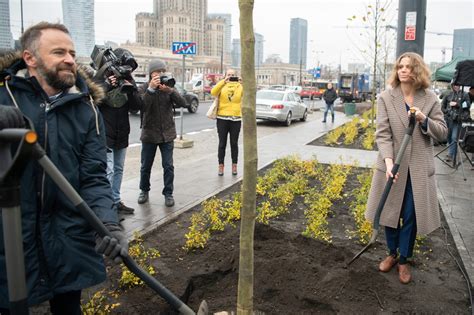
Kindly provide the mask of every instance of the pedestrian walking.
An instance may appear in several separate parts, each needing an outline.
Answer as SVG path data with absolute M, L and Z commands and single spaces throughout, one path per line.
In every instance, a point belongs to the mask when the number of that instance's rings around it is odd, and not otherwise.
M 218 149 L 218 175 L 223 177 L 224 171 L 224 164 L 228 136 L 230 139 L 231 154 L 232 166 L 232 174 L 237 176 L 238 150 L 238 141 L 241 128 L 241 124 L 242 116 L 241 112 L 243 89 L 240 78 L 236 74 L 235 69 L 227 69 L 225 78 L 217 83 L 211 91 L 211 95 L 219 99 L 218 106 L 216 123 L 219 140 Z
M 157 149 L 160 148 L 162 164 L 164 186 L 162 193 L 165 198 L 165 206 L 172 207 L 175 203 L 173 195 L 174 187 L 174 169 L 173 160 L 174 140 L 177 136 L 174 118 L 174 107 L 186 107 L 186 101 L 176 90 L 176 89 L 165 84 L 160 79 L 166 75 L 166 63 L 160 59 L 154 59 L 149 62 L 148 70 L 150 81 L 142 87 L 142 129 L 141 138 L 142 144 L 141 159 L 140 182 L 139 186 L 141 190 L 138 199 L 138 203 L 142 204 L 148 201 L 149 197 L 151 172 Z
M 334 123 L 335 118 L 334 103 L 337 98 L 338 97 L 336 92 L 333 88 L 332 82 L 327 84 L 327 89 L 324 91 L 323 96 L 324 101 L 326 102 L 326 106 L 324 114 L 323 123 L 326 123 L 327 115 L 329 111 L 331 111 L 332 121 Z
M 366 217 L 369 221 L 373 221 L 377 206 L 388 178 L 394 177 L 394 184 L 391 189 L 380 217 L 380 224 L 385 226 L 385 233 L 389 254 L 379 265 L 379 271 L 387 272 L 398 263 L 398 272 L 400 282 L 405 284 L 410 282 L 412 277 L 407 263 L 412 254 L 417 233 L 422 235 L 430 233 L 440 226 L 440 214 L 436 190 L 433 147 L 433 139 L 440 141 L 447 136 L 447 128 L 438 99 L 434 93 L 428 89 L 430 85 L 430 73 L 421 56 L 415 53 L 408 52 L 401 55 L 395 63 L 390 79 L 391 88 L 383 92 L 377 102 L 377 117 L 376 140 L 379 151 L 368 200 Z M 410 107 L 415 110 L 417 125 L 414 130 L 412 140 L 406 149 L 397 174 L 391 173 L 395 158 L 400 148 L 407 127 Z
M 110 231 L 115 238 L 96 238 L 96 234 L 70 201 L 60 192 L 53 182 L 35 162 L 31 161 L 24 167 L 21 179 L 21 208 L 25 269 L 29 306 L 49 300 L 52 314 L 81 314 L 81 290 L 104 282 L 106 274 L 102 253 L 117 261 L 121 255 L 127 255 L 127 240 L 118 224 L 117 214 L 113 207 L 112 192 L 106 174 L 106 153 L 104 124 L 96 106 L 103 96 L 102 88 L 77 71 L 75 48 L 68 30 L 64 25 L 42 22 L 28 28 L 20 38 L 22 51 L 3 55 L 0 59 L 0 103 L 16 107 L 30 120 L 39 140 L 50 159 Z M 0 314 L 9 314 L 9 299 L 7 287 L 7 273 L 5 265 L 4 226 L 0 227 Z M 1 121 L 7 115 L 0 115 Z M 94 248 L 97 243 L 99 253 Z

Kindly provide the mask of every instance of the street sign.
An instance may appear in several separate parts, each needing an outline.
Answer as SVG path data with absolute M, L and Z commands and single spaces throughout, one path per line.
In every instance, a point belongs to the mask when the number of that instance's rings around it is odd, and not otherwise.
M 316 67 L 315 69 L 314 76 L 313 74 L 314 78 L 320 78 L 321 76 L 321 69 L 320 67 Z
M 405 21 L 405 41 L 415 41 L 416 39 L 416 22 L 417 12 L 415 11 L 409 11 L 411 12 L 406 12 Z
M 173 42 L 171 47 L 172 51 L 173 54 L 188 55 L 195 55 L 197 50 L 197 46 L 195 42 Z
M 416 37 L 416 27 L 410 26 L 406 26 L 405 29 L 405 41 L 415 41 Z

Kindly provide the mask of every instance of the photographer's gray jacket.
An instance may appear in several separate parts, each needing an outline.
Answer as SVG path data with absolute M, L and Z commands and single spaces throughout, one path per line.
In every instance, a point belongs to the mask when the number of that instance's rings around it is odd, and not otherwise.
M 106 151 L 104 126 L 100 115 L 94 104 L 103 96 L 102 90 L 91 82 L 84 80 L 79 73 L 75 85 L 61 97 L 53 101 L 50 100 L 35 78 L 26 76 L 26 67 L 19 53 L 1 56 L 0 61 L 0 104 L 14 106 L 14 99 L 21 110 L 33 123 L 39 138 L 39 142 L 45 149 L 50 159 L 86 202 L 103 223 L 117 223 L 117 214 L 112 209 L 112 192 L 106 176 Z M 49 177 L 45 175 L 38 163 L 31 161 L 25 166 L 21 181 L 21 202 L 23 241 L 29 305 L 35 304 L 51 299 L 54 295 L 90 287 L 104 281 L 106 276 L 103 259 L 95 250 L 95 234 L 91 227 Z M 8 308 L 7 276 L 5 266 L 5 255 L 3 233 L 3 228 L 0 224 L 0 308 Z M 8 85 L 12 95 L 7 90 Z
M 174 119 L 174 112 L 173 108 L 186 106 L 186 100 L 175 90 L 169 94 L 158 90 L 152 91 L 147 88 L 149 84 L 145 83 L 141 88 L 143 101 L 142 108 L 142 126 L 141 141 L 147 143 L 152 143 L 156 144 L 174 141 L 177 135 Z
M 469 95 L 461 90 L 457 91 L 457 92 L 453 90 L 443 98 L 442 103 L 442 107 L 441 107 L 446 119 L 450 119 L 448 120 L 460 123 L 459 122 L 468 120 L 470 114 L 469 110 L 471 105 Z M 455 106 L 450 106 L 451 101 L 455 102 L 459 105 Z M 463 102 L 466 105 L 463 108 Z

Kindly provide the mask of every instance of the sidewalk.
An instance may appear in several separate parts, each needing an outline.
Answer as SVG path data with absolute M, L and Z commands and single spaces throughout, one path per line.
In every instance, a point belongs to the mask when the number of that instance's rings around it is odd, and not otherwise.
M 239 176 L 231 176 L 230 165 L 226 167 L 224 176 L 217 176 L 217 135 L 215 130 L 209 130 L 193 135 L 185 135 L 186 139 L 194 140 L 194 147 L 190 149 L 175 149 L 174 159 L 175 163 L 175 206 L 171 208 L 165 207 L 161 190 L 163 186 L 160 156 L 158 151 L 152 172 L 150 198 L 149 202 L 143 205 L 136 204 L 139 191 L 139 147 L 130 149 L 127 154 L 126 171 L 122 185 L 122 198 L 126 204 L 135 208 L 135 214 L 126 217 L 122 223 L 129 237 L 135 232 L 146 233 L 198 204 L 239 181 L 242 174 L 242 145 L 240 144 Z M 337 148 L 310 146 L 306 144 L 349 120 L 340 111 L 336 115 L 336 123 L 321 124 L 322 112 L 311 113 L 307 122 L 296 122 L 288 128 L 284 127 L 276 132 L 266 132 L 264 128 L 258 127 L 258 168 L 260 169 L 279 158 L 291 155 L 297 155 L 303 159 L 315 157 L 322 163 L 346 162 L 351 163 L 357 162 L 360 167 L 371 167 L 375 161 L 378 152 Z M 439 200 L 457 247 L 472 284 L 474 273 L 474 173 L 469 166 L 465 164 L 466 182 L 464 182 L 461 170 L 455 172 L 436 159 L 438 192 Z M 226 160 L 230 160 L 230 151 L 226 155 Z

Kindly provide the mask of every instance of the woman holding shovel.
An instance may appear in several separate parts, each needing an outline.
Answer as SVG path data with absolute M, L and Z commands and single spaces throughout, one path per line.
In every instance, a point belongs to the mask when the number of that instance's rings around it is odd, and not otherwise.
M 389 194 L 380 217 L 380 224 L 385 226 L 385 233 L 389 254 L 379 265 L 379 271 L 388 272 L 398 263 L 399 280 L 405 284 L 411 282 L 411 274 L 407 264 L 407 259 L 412 256 L 415 239 L 417 234 L 428 234 L 440 226 L 440 216 L 434 175 L 435 171 L 434 166 L 432 139 L 443 141 L 447 135 L 447 128 L 439 102 L 435 94 L 427 89 L 430 83 L 430 73 L 421 56 L 415 53 L 407 52 L 398 57 L 389 80 L 391 87 L 380 95 L 377 105 L 377 119 L 376 140 L 379 151 L 368 201 L 366 217 L 370 222 L 374 220 L 375 212 L 385 185 L 389 177 L 393 177 L 395 182 Z M 409 123 L 409 115 L 410 109 L 415 112 L 416 124 L 412 137 L 412 141 L 408 145 L 401 160 L 399 171 L 396 175 L 391 173 L 394 162 Z

